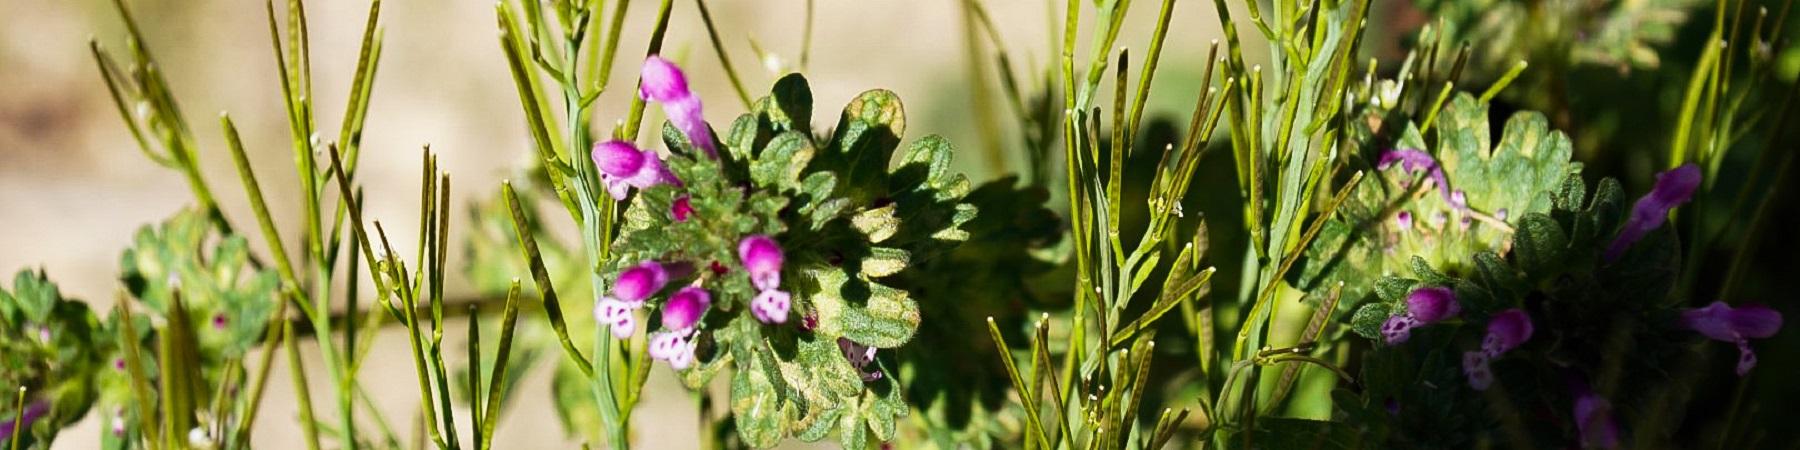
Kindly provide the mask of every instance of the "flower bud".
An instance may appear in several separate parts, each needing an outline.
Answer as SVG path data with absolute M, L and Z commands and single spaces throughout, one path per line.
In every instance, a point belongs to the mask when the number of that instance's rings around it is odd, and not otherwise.
M 652 261 L 644 261 L 639 264 L 621 271 L 612 289 L 612 297 L 621 301 L 632 303 L 634 307 L 640 305 L 643 301 L 662 289 L 669 280 L 669 274 L 662 264 Z
M 660 56 L 652 55 L 646 61 L 641 73 L 640 98 L 663 105 L 665 115 L 672 125 L 686 135 L 691 143 L 711 157 L 716 158 L 717 154 L 711 130 L 704 120 L 702 101 L 692 93 L 680 68 Z
M 761 235 L 755 235 L 744 238 L 740 242 L 738 248 L 739 257 L 750 276 L 755 287 L 759 290 L 765 291 L 775 289 L 779 286 L 781 271 L 784 259 L 783 253 L 778 243 L 769 237 Z
M 1410 293 L 1407 299 L 1408 313 L 1421 324 L 1428 324 L 1444 320 L 1460 314 L 1460 306 L 1454 293 L 1451 289 L 1440 287 L 1428 287 L 1416 289 Z
M 640 74 L 641 78 L 639 89 L 639 96 L 648 101 L 661 103 L 684 100 L 692 95 L 682 70 L 671 62 L 657 55 L 652 55 L 646 59 Z
M 1483 342 L 1482 351 L 1489 359 L 1494 358 L 1515 348 L 1530 339 L 1534 331 L 1533 325 L 1529 316 L 1525 311 L 1516 308 L 1503 311 L 1493 316 L 1488 323 L 1487 334 Z
M 680 290 L 670 297 L 664 308 L 662 315 L 662 324 L 665 329 L 675 331 L 690 330 L 710 306 L 711 302 L 710 294 L 702 288 L 689 286 Z

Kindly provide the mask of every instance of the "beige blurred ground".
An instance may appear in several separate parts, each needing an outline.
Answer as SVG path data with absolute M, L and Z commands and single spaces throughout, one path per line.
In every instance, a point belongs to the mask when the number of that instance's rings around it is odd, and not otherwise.
M 85 47 L 91 35 L 112 49 L 123 49 L 121 26 L 106 0 L 7 0 L 0 3 L 0 272 L 43 266 L 67 294 L 92 301 L 102 310 L 111 303 L 119 254 L 139 226 L 160 220 L 192 202 L 187 186 L 176 174 L 143 159 L 113 108 Z M 492 2 L 390 0 L 384 3 L 385 51 L 365 135 L 363 173 L 369 217 L 406 222 L 417 215 L 418 145 L 430 143 L 456 178 L 458 205 L 493 194 L 502 176 L 527 157 L 528 143 L 514 90 L 497 45 Z M 278 223 L 297 223 L 296 185 L 261 1 L 140 0 L 131 2 L 199 140 L 207 177 L 234 222 L 247 229 L 253 220 L 224 148 L 214 114 L 228 110 L 240 126 Z M 911 137 L 940 133 L 960 144 L 959 164 L 982 180 L 989 177 L 972 116 L 960 0 L 819 0 L 810 72 L 820 120 L 832 121 L 845 101 L 866 88 L 894 89 L 907 102 Z M 748 37 L 791 62 L 798 58 L 804 1 L 715 1 L 711 4 L 722 35 L 753 97 L 775 78 L 750 51 Z M 309 1 L 320 123 L 339 121 L 367 3 L 359 0 Z M 1157 100 L 1151 113 L 1174 112 L 1190 105 L 1205 44 L 1218 34 L 1212 3 L 1191 1 L 1177 7 Z M 693 2 L 676 1 L 666 52 L 683 59 L 716 124 L 743 112 L 711 52 Z M 687 448 L 696 447 L 694 406 L 660 368 L 636 417 L 640 447 Z M 520 402 L 498 428 L 502 448 L 572 448 L 548 403 L 547 371 L 537 370 L 516 397 Z M 391 417 L 410 417 L 417 409 L 416 386 L 404 343 L 389 329 L 360 377 Z M 1022 69 L 1044 65 L 1047 43 L 1045 2 L 989 0 L 988 7 Z M 258 448 L 301 448 L 287 368 L 278 366 L 255 442 Z M 631 7 L 620 55 L 641 55 L 657 5 L 641 0 Z M 1140 1 L 1121 46 L 1145 48 L 1156 5 Z M 98 421 L 90 420 L 62 435 L 57 448 L 97 448 Z M 608 124 L 622 116 L 630 89 L 614 89 L 599 100 L 598 122 Z M 634 57 L 620 57 L 614 86 L 628 86 L 637 67 Z M 325 379 L 314 348 L 308 346 L 310 379 Z M 414 242 L 403 230 L 395 242 Z M 330 395 L 315 382 L 314 396 Z M 1013 142 L 1014 127 L 1001 131 Z

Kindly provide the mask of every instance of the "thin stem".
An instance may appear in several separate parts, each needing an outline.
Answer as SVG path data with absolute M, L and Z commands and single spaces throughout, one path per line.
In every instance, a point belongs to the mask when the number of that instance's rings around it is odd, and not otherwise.
M 694 0 L 698 9 L 712 45 L 726 74 L 742 104 L 747 110 L 753 106 L 751 99 L 743 85 L 722 43 L 705 0 Z

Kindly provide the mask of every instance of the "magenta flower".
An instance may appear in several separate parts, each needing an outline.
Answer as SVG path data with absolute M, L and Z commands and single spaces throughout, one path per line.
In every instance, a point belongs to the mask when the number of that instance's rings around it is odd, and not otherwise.
M 1515 308 L 1500 312 L 1492 317 L 1488 323 L 1487 334 L 1483 341 L 1482 352 L 1491 358 L 1496 357 L 1513 349 L 1530 339 L 1534 331 L 1534 327 L 1528 314 L 1523 310 Z
M 50 404 L 43 400 L 36 400 L 26 406 L 16 417 L 0 422 L 0 442 L 10 442 L 15 426 L 28 432 L 32 424 L 47 415 L 50 410 Z
M 643 189 L 658 185 L 668 184 L 681 185 L 679 181 L 654 152 L 640 149 L 628 142 L 617 140 L 595 143 L 592 150 L 592 157 L 609 194 L 616 200 L 624 200 L 632 187 Z
M 684 370 L 695 360 L 696 343 L 690 338 L 691 332 L 666 331 L 657 333 L 652 337 L 647 350 L 653 359 L 667 362 L 674 370 Z
M 1399 211 L 1395 217 L 1396 224 L 1400 230 L 1411 230 L 1413 223 L 1413 217 L 1410 211 Z
M 1492 360 L 1513 349 L 1530 339 L 1534 331 L 1533 325 L 1529 316 L 1525 311 L 1516 308 L 1503 311 L 1493 316 L 1488 323 L 1487 332 L 1479 352 L 1471 351 L 1464 354 L 1463 369 L 1472 387 L 1477 390 L 1484 390 L 1494 381 L 1489 365 Z
M 711 302 L 710 294 L 702 288 L 690 286 L 678 291 L 670 297 L 664 308 L 662 316 L 662 325 L 666 330 L 677 331 L 684 331 L 692 329 L 710 306 Z
M 768 289 L 760 292 L 751 302 L 750 308 L 753 315 L 760 321 L 764 323 L 774 324 L 785 323 L 791 309 L 791 294 L 775 289 Z
M 1453 317 L 1460 313 L 1460 306 L 1454 293 L 1451 289 L 1440 287 L 1428 287 L 1414 290 L 1407 298 L 1408 313 L 1423 323 L 1433 323 Z
M 841 352 L 847 361 L 861 373 L 861 378 L 866 382 L 872 382 L 882 378 L 882 374 L 879 370 L 875 371 L 868 371 L 867 367 L 874 362 L 877 348 L 860 344 L 840 336 L 837 341 Z
M 696 212 L 692 206 L 690 197 L 686 195 L 682 195 L 674 200 L 670 208 L 671 217 L 676 222 L 685 222 Z
M 1391 345 L 1402 343 L 1410 338 L 1410 331 L 1414 328 L 1448 319 L 1460 314 L 1460 305 L 1452 290 L 1444 287 L 1427 287 L 1413 290 L 1407 297 L 1407 313 L 1390 317 L 1383 325 L 1381 329 L 1385 341 Z
M 678 66 L 659 56 L 653 55 L 646 60 L 641 72 L 639 95 L 645 100 L 662 104 L 667 119 L 687 137 L 694 146 L 701 149 L 710 157 L 717 158 L 712 131 L 704 121 L 701 101 L 689 88 L 684 74 Z
M 229 324 L 228 318 L 222 313 L 216 313 L 211 319 L 211 326 L 216 330 L 224 330 Z
M 1593 392 L 1583 383 L 1575 383 L 1576 399 L 1573 406 L 1574 417 L 1582 448 L 1595 449 L 1609 449 L 1619 447 L 1619 430 L 1613 417 L 1612 408 L 1609 401 Z
M 1410 334 L 1411 330 L 1419 325 L 1418 321 L 1409 314 L 1399 314 L 1388 318 L 1382 325 L 1380 331 L 1383 336 L 1386 343 L 1390 345 L 1396 345 L 1404 342 L 1410 339 Z
M 1461 191 L 1452 192 L 1446 176 L 1433 157 L 1427 152 L 1415 149 L 1392 149 L 1382 153 L 1377 165 L 1378 170 L 1386 170 L 1398 162 L 1405 171 L 1411 173 L 1423 171 L 1428 171 L 1431 178 L 1435 182 L 1440 193 L 1446 203 L 1460 210 L 1468 208 L 1465 197 Z
M 1749 339 L 1762 339 L 1770 337 L 1778 332 L 1782 324 L 1782 317 L 1780 313 L 1765 306 L 1755 305 L 1734 308 L 1720 301 L 1716 301 L 1706 307 L 1683 310 L 1679 323 L 1684 328 L 1692 330 L 1714 340 L 1735 343 L 1740 351 L 1740 356 L 1736 369 L 1737 375 L 1744 376 L 1756 365 L 1757 359 L 1749 344 Z
M 628 339 L 636 332 L 634 311 L 638 308 L 629 303 L 611 298 L 603 298 L 595 303 L 594 312 L 596 322 L 602 326 L 610 328 L 613 336 L 617 339 Z
M 776 241 L 764 235 L 754 235 L 742 239 L 739 244 L 738 251 L 739 257 L 749 274 L 755 287 L 759 290 L 769 290 L 776 289 L 780 282 L 781 271 L 784 260 L 782 249 Z
M 1642 197 L 1634 204 L 1631 215 L 1618 235 L 1605 252 L 1605 260 L 1609 262 L 1614 261 L 1629 247 L 1665 222 L 1670 210 L 1688 201 L 1701 182 L 1702 176 L 1700 169 L 1695 165 L 1690 163 L 1658 174 L 1655 185 L 1651 192 Z
M 640 307 L 645 300 L 659 291 L 666 285 L 670 277 L 669 271 L 663 265 L 653 261 L 646 260 L 637 265 L 621 271 L 612 289 L 611 298 L 631 304 L 633 308 Z

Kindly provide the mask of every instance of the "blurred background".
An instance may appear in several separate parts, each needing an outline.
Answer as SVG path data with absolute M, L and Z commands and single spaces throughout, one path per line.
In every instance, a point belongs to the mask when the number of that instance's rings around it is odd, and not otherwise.
M 139 227 L 165 219 L 194 200 L 179 175 L 144 158 L 116 112 L 87 47 L 90 38 L 118 51 L 124 41 L 122 24 L 106 0 L 11 0 L 0 3 L 0 228 L 0 272 L 41 267 L 69 294 L 105 311 L 118 293 L 119 256 Z M 835 111 L 858 92 L 873 88 L 893 89 L 906 102 L 910 138 L 941 133 L 958 145 L 957 166 L 978 182 L 1024 168 L 1016 124 L 983 119 L 980 91 L 998 89 L 990 47 L 968 44 L 969 20 L 961 0 L 818 0 L 815 36 L 806 68 L 798 67 L 806 9 L 805 0 L 719 1 L 710 4 L 722 39 L 753 98 L 785 71 L 804 70 L 813 87 L 820 121 L 835 121 Z M 360 180 L 367 188 L 366 216 L 400 223 L 417 217 L 419 146 L 429 144 L 456 179 L 455 204 L 463 207 L 496 194 L 500 182 L 533 157 L 515 91 L 497 41 L 491 1 L 422 2 L 391 0 L 383 4 L 385 50 L 367 122 Z M 227 111 L 236 119 L 278 224 L 299 222 L 299 194 L 262 1 L 136 0 L 130 2 L 194 130 L 206 174 L 229 217 L 244 225 L 252 218 L 214 116 Z M 1661 70 L 1630 70 L 1631 65 L 1566 66 L 1533 62 L 1533 73 L 1548 73 L 1574 83 L 1527 98 L 1502 98 L 1519 108 L 1550 109 L 1551 121 L 1574 137 L 1589 180 L 1619 175 L 1631 193 L 1648 190 L 1698 39 L 1711 22 L 1709 7 L 1667 30 L 1673 43 L 1644 50 L 1667 65 Z M 1197 93 L 1207 44 L 1221 35 L 1212 2 L 1188 1 L 1177 6 L 1147 118 L 1183 123 Z M 313 0 L 308 7 L 320 123 L 335 124 L 343 110 L 367 3 L 361 0 Z M 706 103 L 708 120 L 721 125 L 743 111 L 711 47 L 694 2 L 676 1 L 664 54 L 682 63 Z M 1762 250 L 1742 292 L 1797 318 L 1791 280 L 1796 219 L 1791 193 L 1780 199 L 1756 246 Z M 1029 78 L 1050 62 L 1051 26 L 1061 24 L 1043 2 L 989 1 L 984 4 L 1008 47 L 1016 73 Z M 520 400 L 500 422 L 497 440 L 519 448 L 572 448 L 578 444 L 562 428 L 549 404 L 548 371 L 538 368 L 512 396 Z M 639 409 L 638 442 L 651 449 L 696 447 L 694 405 L 660 366 Z M 361 379 L 391 419 L 417 414 L 416 380 L 397 327 L 383 334 Z M 594 123 L 604 125 L 623 118 L 657 5 L 638 1 L 629 12 L 612 89 L 600 97 Z M 263 419 L 254 434 L 257 448 L 301 447 L 285 361 L 277 359 Z M 1378 2 L 1380 26 L 1367 47 L 1391 72 L 1410 33 L 1428 19 L 1402 2 Z M 1751 388 L 1767 396 L 1755 426 L 1771 426 L 1794 411 L 1800 387 L 1766 375 Z M 1800 343 L 1790 331 L 1764 344 L 1762 374 L 1791 374 L 1800 368 Z M 1140 1 L 1118 45 L 1138 50 L 1147 47 L 1156 5 Z M 97 448 L 100 430 L 92 412 L 88 421 L 60 435 L 57 448 Z M 1208 164 L 1196 185 L 1232 191 L 1229 164 Z M 1720 396 L 1700 395 L 1693 415 L 1722 408 L 1731 386 L 1713 386 Z M 1755 152 L 1735 152 L 1722 174 L 1742 174 Z M 1215 225 L 1216 241 L 1228 248 L 1240 227 Z M 313 377 L 325 378 L 316 351 L 303 345 Z M 1475 86 L 1485 86 L 1496 71 L 1475 67 Z M 1219 194 L 1202 201 L 1231 209 L 1236 198 Z M 1730 261 L 1732 240 L 1706 261 Z M 472 290 L 451 276 L 452 298 Z M 452 234 L 470 229 L 459 210 Z M 1699 286 L 1717 285 L 1716 274 L 1702 274 Z M 412 242 L 414 232 L 399 230 L 395 242 Z M 461 268 L 463 253 L 452 251 L 450 265 Z M 759 60 L 752 41 L 775 57 Z M 1700 215 L 1721 212 L 1727 205 L 1713 204 Z M 1528 75 L 1518 86 L 1546 82 Z

